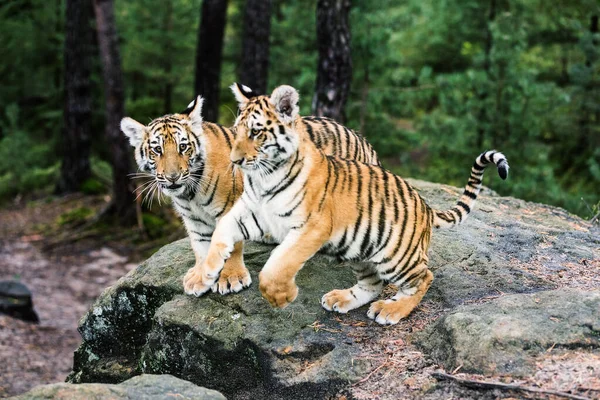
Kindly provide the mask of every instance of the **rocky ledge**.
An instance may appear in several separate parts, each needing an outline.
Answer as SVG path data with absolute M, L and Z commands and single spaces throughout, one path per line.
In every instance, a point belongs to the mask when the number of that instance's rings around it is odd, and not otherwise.
M 318 301 L 330 289 L 352 286 L 354 280 L 350 269 L 318 255 L 308 262 L 296 279 L 301 291 L 296 301 L 284 310 L 272 309 L 256 289 L 257 275 L 273 247 L 251 243 L 246 246 L 245 260 L 255 282 L 248 290 L 230 296 L 211 294 L 198 298 L 183 295 L 181 280 L 194 261 L 187 239 L 167 245 L 113 286 L 105 291 L 81 320 L 79 330 L 84 341 L 75 354 L 73 371 L 68 379 L 74 383 L 95 382 L 118 383 L 140 374 L 169 374 L 218 391 L 233 399 L 258 398 L 284 399 L 325 398 L 340 395 L 359 397 L 371 378 L 380 374 L 383 360 L 423 358 L 423 362 L 406 370 L 400 367 L 378 380 L 389 389 L 380 393 L 380 398 L 397 398 L 418 393 L 427 398 L 445 397 L 450 389 L 428 375 L 435 367 L 494 376 L 500 374 L 518 378 L 539 372 L 540 358 L 554 350 L 579 351 L 584 357 L 600 357 L 600 230 L 563 210 L 504 197 L 485 190 L 469 221 L 454 230 L 434 232 L 429 262 L 436 279 L 420 307 L 397 327 L 382 327 L 365 318 L 366 306 L 343 316 L 323 311 Z M 432 206 L 443 209 L 455 204 L 460 189 L 418 181 L 411 181 Z M 395 348 L 372 345 L 392 336 Z M 600 381 L 600 371 L 591 369 L 590 378 Z M 480 396 L 461 392 L 461 397 Z
M 62 399 L 67 400 L 150 400 L 170 398 L 192 400 L 225 400 L 225 397 L 216 391 L 203 388 L 169 375 L 142 375 L 130 379 L 120 384 L 104 384 L 92 383 L 77 385 L 66 383 L 62 383 L 40 386 L 26 393 L 12 398 L 16 400 Z

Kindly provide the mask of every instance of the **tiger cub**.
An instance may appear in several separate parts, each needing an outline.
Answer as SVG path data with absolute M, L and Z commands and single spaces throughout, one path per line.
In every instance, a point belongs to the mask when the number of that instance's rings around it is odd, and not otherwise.
M 236 137 L 230 157 L 244 172 L 244 191 L 241 198 L 217 224 L 204 264 L 191 269 L 184 279 L 187 294 L 200 295 L 209 290 L 218 278 L 224 262 L 229 258 L 236 242 L 240 240 L 256 240 L 269 233 L 281 244 L 274 249 L 259 276 L 259 287 L 263 295 L 273 306 L 284 307 L 295 299 L 298 293 L 294 278 L 306 261 L 319 251 L 343 261 L 352 261 L 358 283 L 351 288 L 331 291 L 322 297 L 321 304 L 327 310 L 344 313 L 369 303 L 381 293 L 384 283 L 391 283 L 399 287 L 398 293 L 389 299 L 372 302 L 367 315 L 380 324 L 395 324 L 410 313 L 422 299 L 432 282 L 433 274 L 428 268 L 428 249 L 433 228 L 446 228 L 459 224 L 467 218 L 481 189 L 483 172 L 487 164 L 495 164 L 502 179 L 506 179 L 509 168 L 505 157 L 497 151 L 486 151 L 476 158 L 466 187 L 456 206 L 446 211 L 437 211 L 428 206 L 418 193 L 401 178 L 378 166 L 327 155 L 317 148 L 296 110 L 291 110 L 278 120 L 273 133 L 269 131 L 269 113 L 277 113 L 276 106 L 247 109 L 238 117 L 234 126 Z
M 135 159 L 143 175 L 152 179 L 143 186 L 146 191 L 160 191 L 172 199 L 174 207 L 181 217 L 188 233 L 198 267 L 207 253 L 209 242 L 217 222 L 233 205 L 243 191 L 242 173 L 237 173 L 230 161 L 230 155 L 234 139 L 234 131 L 219 125 L 203 121 L 201 116 L 202 98 L 198 97 L 183 113 L 167 115 L 154 120 L 146 126 L 130 118 L 123 118 L 121 128 L 135 149 Z M 326 118 L 306 118 L 297 120 L 310 134 L 316 146 L 326 153 L 355 159 L 379 165 L 379 161 L 372 147 L 358 134 Z M 298 93 L 290 86 L 281 86 L 275 89 L 271 96 L 257 96 L 246 86 L 234 85 L 233 90 L 236 97 L 241 103 L 251 105 L 251 109 L 282 110 L 269 115 L 271 119 L 264 122 L 274 129 L 281 112 L 298 108 Z M 215 281 L 211 289 L 222 294 L 237 292 L 250 285 L 251 277 L 244 265 L 242 256 L 243 246 L 241 241 L 235 244 L 230 260 L 226 262 L 219 279 Z

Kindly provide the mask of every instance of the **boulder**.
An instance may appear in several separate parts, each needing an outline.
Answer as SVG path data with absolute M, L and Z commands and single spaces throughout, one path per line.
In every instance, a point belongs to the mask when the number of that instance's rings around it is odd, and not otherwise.
M 100 400 L 161 400 L 167 398 L 177 398 L 193 400 L 225 400 L 224 396 L 216 391 L 207 389 L 169 375 L 151 375 L 147 374 L 132 378 L 120 384 L 85 384 L 77 385 L 66 383 L 51 384 L 37 387 L 26 393 L 12 398 L 16 400 L 60 399 L 69 400 L 87 400 L 91 399 Z
M 488 374 L 509 374 L 515 376 L 531 376 L 535 370 L 535 357 L 551 349 L 558 348 L 570 349 L 587 348 L 600 348 L 600 291 L 586 292 L 570 289 L 561 289 L 550 291 L 543 291 L 532 294 L 518 294 L 501 297 L 484 304 L 460 306 L 441 318 L 434 324 L 418 335 L 418 341 L 427 353 L 449 371 L 461 366 L 461 371 Z
M 324 311 L 318 303 L 322 295 L 332 289 L 349 287 L 355 283 L 350 268 L 319 255 L 308 261 L 297 277 L 300 293 L 295 302 L 283 310 L 271 308 L 257 290 L 258 274 L 273 246 L 253 243 L 246 244 L 245 260 L 254 281 L 251 287 L 237 294 L 223 296 L 213 293 L 197 298 L 183 295 L 181 280 L 195 261 L 187 239 L 165 246 L 103 293 L 80 322 L 79 330 L 84 341 L 75 354 L 73 370 L 68 379 L 72 383 L 96 382 L 117 383 L 143 373 L 169 374 L 221 392 L 229 398 L 295 399 L 332 397 L 346 390 L 352 395 L 353 382 L 362 382 L 384 364 L 378 356 L 363 357 L 379 345 L 385 351 L 404 342 L 401 350 L 390 350 L 392 355 L 404 351 L 403 359 L 414 359 L 417 344 L 428 359 L 448 368 L 461 365 L 474 371 L 512 371 L 518 374 L 531 368 L 535 348 L 545 348 L 549 344 L 597 347 L 597 325 L 586 322 L 597 313 L 582 311 L 593 307 L 600 284 L 600 236 L 599 229 L 560 209 L 500 196 L 485 190 L 471 216 L 461 227 L 433 233 L 429 264 L 436 277 L 423 303 L 407 320 L 396 327 L 381 327 L 366 318 L 366 307 L 341 315 Z M 411 180 L 411 184 L 436 208 L 445 209 L 453 205 L 461 192 L 458 188 Z M 508 324 L 518 325 L 535 315 L 549 324 L 526 332 L 513 347 L 511 340 L 498 341 L 496 335 Z M 432 390 L 428 375 L 421 379 L 416 371 L 407 375 L 413 383 L 393 386 L 413 390 Z M 484 334 L 489 338 L 488 345 L 481 344 L 478 356 L 471 344 Z M 490 352 L 487 364 L 479 358 L 484 352 Z M 406 397 L 405 392 L 392 392 L 391 397 Z M 564 336 L 557 336 L 557 327 L 564 327 Z M 571 308 L 581 308 L 581 314 L 567 312 Z M 404 335 L 393 340 L 382 340 L 394 335 Z M 559 299 L 565 303 L 558 315 Z M 386 374 L 386 379 L 394 379 L 395 374 Z M 565 287 L 573 287 L 569 293 L 561 290 Z M 415 382 L 425 382 L 421 389 Z M 526 350 L 517 358 L 519 349 Z M 419 371 L 431 370 L 420 366 Z
M 329 289 L 353 285 L 353 273 L 322 256 L 317 256 L 306 265 L 296 282 L 302 289 L 296 301 L 283 310 L 273 308 L 264 300 L 255 286 L 238 294 L 223 296 L 211 293 L 200 298 L 182 295 L 181 277 L 195 262 L 188 240 L 184 239 L 166 246 L 104 293 L 82 320 L 79 329 L 84 342 L 76 352 L 74 370 L 68 380 L 72 382 L 118 382 L 140 373 L 166 373 L 219 390 L 228 396 L 245 393 L 253 398 L 297 398 L 299 393 L 308 393 L 313 398 L 321 398 L 363 375 L 371 364 L 353 360 L 360 350 L 352 346 L 352 340 L 342 337 L 334 315 L 320 308 L 318 299 Z M 255 283 L 261 267 L 266 261 L 273 246 L 250 243 L 246 245 L 245 260 Z

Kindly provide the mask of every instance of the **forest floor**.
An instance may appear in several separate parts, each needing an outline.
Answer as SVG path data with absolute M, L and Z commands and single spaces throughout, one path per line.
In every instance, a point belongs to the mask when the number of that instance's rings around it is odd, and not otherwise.
M 27 323 L 0 313 L 0 398 L 19 394 L 39 385 L 64 381 L 72 367 L 73 353 L 81 341 L 77 328 L 78 322 L 101 292 L 124 275 L 163 244 L 185 236 L 176 216 L 163 206 L 163 214 L 148 216 L 146 232 L 154 230 L 153 239 L 143 236 L 137 228 L 125 230 L 114 226 L 90 224 L 97 212 L 105 207 L 108 200 L 104 195 L 91 196 L 73 195 L 65 197 L 7 204 L 0 208 L 0 280 L 19 280 L 32 290 L 34 306 L 40 318 L 40 324 Z M 415 317 L 389 329 L 387 334 L 374 339 L 367 331 L 368 326 L 359 322 L 355 327 L 357 340 L 362 338 L 370 343 L 371 352 L 365 353 L 363 357 L 375 360 L 376 367 L 362 380 L 354 384 L 349 391 L 349 397 L 358 399 L 389 398 L 390 393 L 397 393 L 396 398 L 411 398 L 421 392 L 421 398 L 489 399 L 512 398 L 516 392 L 495 390 L 478 391 L 464 388 L 454 383 L 440 383 L 431 375 L 439 369 L 410 343 L 406 343 L 402 338 L 432 322 L 444 311 L 434 303 L 424 301 Z M 462 375 L 462 379 L 471 379 L 501 382 L 563 391 L 578 380 L 575 372 L 583 367 L 597 368 L 598 359 L 591 360 L 576 352 L 564 352 L 546 357 L 536 376 L 518 382 L 499 376 L 494 378 L 472 375 Z M 600 381 L 587 382 L 588 387 L 600 388 Z M 519 398 L 536 398 L 535 394 L 527 397 L 522 392 Z
M 0 209 L 0 280 L 18 280 L 31 290 L 35 309 L 40 319 L 40 324 L 25 322 L 0 313 L 0 378 L 0 398 L 19 394 L 39 385 L 64 381 L 72 366 L 73 354 L 81 341 L 77 328 L 78 322 L 95 299 L 106 287 L 110 286 L 161 245 L 185 236 L 183 229 L 176 227 L 159 239 L 153 241 L 143 237 L 137 228 L 127 229 L 88 223 L 106 205 L 107 199 L 102 195 L 92 196 L 72 195 L 64 197 L 6 204 Z M 171 215 L 166 226 L 177 226 L 178 222 L 175 216 Z

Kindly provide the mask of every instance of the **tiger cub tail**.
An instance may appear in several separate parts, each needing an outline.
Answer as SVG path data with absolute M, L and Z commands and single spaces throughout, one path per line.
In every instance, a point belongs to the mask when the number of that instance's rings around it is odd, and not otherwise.
M 509 167 L 506 158 L 502 153 L 493 150 L 484 152 L 477 157 L 473 165 L 468 182 L 463 193 L 455 206 L 445 211 L 434 211 L 434 219 L 433 223 L 436 228 L 448 228 L 462 223 L 469 215 L 475 203 L 482 186 L 482 180 L 485 168 L 492 163 L 496 165 L 499 175 L 503 180 L 507 178 Z

